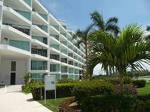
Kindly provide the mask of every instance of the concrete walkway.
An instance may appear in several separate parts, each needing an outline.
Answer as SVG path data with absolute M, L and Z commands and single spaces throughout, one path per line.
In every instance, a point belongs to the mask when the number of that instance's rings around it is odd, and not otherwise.
M 19 92 L 14 91 L 16 92 L 6 92 L 6 89 L 4 88 L 0 88 L 0 112 L 53 112 L 49 110 L 48 109 L 37 102 L 36 101 L 32 101 L 32 96 L 31 94 L 25 95 L 24 93 L 17 91 Z

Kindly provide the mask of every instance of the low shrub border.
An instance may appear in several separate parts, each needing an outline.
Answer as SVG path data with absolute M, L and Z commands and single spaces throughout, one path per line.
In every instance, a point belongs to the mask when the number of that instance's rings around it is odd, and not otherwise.
M 138 88 L 140 88 L 145 87 L 146 83 L 146 81 L 144 80 L 134 80 L 132 81 L 133 85 L 134 85 Z

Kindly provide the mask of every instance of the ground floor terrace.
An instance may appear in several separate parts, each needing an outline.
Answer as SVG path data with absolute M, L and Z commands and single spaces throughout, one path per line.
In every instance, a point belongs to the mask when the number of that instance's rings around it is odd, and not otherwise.
M 24 82 L 24 77 L 27 73 L 31 73 L 31 75 L 32 79 L 37 80 L 42 80 L 44 79 L 44 75 L 48 74 L 53 75 L 55 75 L 57 80 L 64 79 L 71 79 L 75 80 L 79 79 L 80 70 L 72 68 L 60 63 L 51 62 L 44 60 L 40 60 L 36 58 L 33 58 L 30 53 L 26 52 L 22 50 L 11 46 L 5 45 L 0 45 L 0 84 L 9 85 L 23 84 Z

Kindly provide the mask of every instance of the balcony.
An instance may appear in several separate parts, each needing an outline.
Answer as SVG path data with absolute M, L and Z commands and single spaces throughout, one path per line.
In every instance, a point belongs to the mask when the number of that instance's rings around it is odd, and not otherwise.
M 28 51 L 15 47 L 11 46 L 7 44 L 1 44 L 0 47 L 0 51 L 1 55 L 7 56 L 11 56 L 15 57 L 19 56 L 20 57 L 30 57 L 31 55 L 32 54 Z
M 60 46 L 56 44 L 53 44 L 49 46 L 57 50 L 60 50 Z
M 36 39 L 32 39 L 31 42 L 33 46 L 36 46 L 47 49 L 49 48 L 48 45 L 47 45 Z
M 19 13 L 17 12 L 13 9 L 9 7 L 4 6 L 3 10 L 4 8 L 4 12 L 3 15 L 4 13 L 3 19 L 4 17 L 4 23 L 8 23 L 7 19 L 8 21 L 8 17 L 10 21 L 15 24 L 15 23 L 20 25 L 29 26 L 31 25 L 31 21 L 30 21 Z
M 32 12 L 32 21 L 33 23 L 37 23 L 43 25 L 48 25 L 47 19 L 46 21 L 40 14 L 36 12 Z
M 59 36 L 60 32 L 59 34 L 59 29 L 56 28 L 58 27 L 51 25 L 49 25 L 50 31 L 50 32 L 54 34 L 58 34 Z
M 50 64 L 50 72 L 56 73 L 60 73 L 60 65 L 58 64 Z
M 28 34 L 28 31 L 26 31 L 26 32 L 18 28 L 8 25 L 2 25 L 2 37 L 6 37 L 10 39 L 24 40 L 27 41 L 31 40 L 31 38 Z
M 67 58 L 61 58 L 61 62 L 66 63 L 67 63 Z
M 13 46 L 13 47 L 24 50 L 29 52 L 30 50 L 30 43 L 27 41 L 13 40 L 9 40 L 6 38 L 5 37 L 2 41 L 2 44 L 7 45 Z
M 65 54 L 66 55 L 68 55 L 68 51 L 65 49 L 61 49 L 61 52 Z
M 37 40 L 47 45 L 48 44 L 48 40 L 47 37 L 34 36 L 32 36 L 32 40 L 33 39 Z
M 61 66 L 61 73 L 68 73 L 68 67 L 66 66 Z
M 57 40 L 58 42 L 59 40 L 59 35 L 51 34 L 50 35 L 50 36 Z
M 58 60 L 59 61 L 60 60 L 60 56 L 56 54 L 50 54 L 50 59 Z
M 33 0 L 33 4 L 32 2 L 33 6 L 33 10 L 34 10 L 39 13 L 44 14 L 48 14 L 48 12 L 44 6 L 37 0 Z
M 38 26 L 36 25 L 32 25 L 32 35 L 37 35 L 43 37 L 48 37 L 48 33 L 46 32 Z
M 45 61 L 38 61 L 32 60 L 31 63 L 31 70 L 35 70 L 34 71 L 38 70 L 39 71 L 43 71 L 48 70 L 47 67 L 47 62 Z
M 13 7 L 11 8 L 16 9 L 17 7 L 18 10 L 31 11 L 32 10 L 31 5 L 31 0 L 8 0 L 4 0 L 4 5 L 8 6 L 9 7 Z M 30 1 L 30 5 L 29 6 L 29 1 Z
M 32 5 L 32 0 L 24 0 L 25 3 L 31 7 Z
M 47 50 L 45 49 L 38 49 L 32 48 L 32 52 L 31 50 L 32 54 L 37 54 L 44 57 L 47 57 Z

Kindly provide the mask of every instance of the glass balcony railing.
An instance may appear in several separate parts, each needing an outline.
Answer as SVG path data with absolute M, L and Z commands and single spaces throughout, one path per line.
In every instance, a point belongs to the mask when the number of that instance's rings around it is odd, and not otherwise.
M 41 14 L 39 13 L 40 16 L 47 21 L 48 20 L 48 16 L 44 14 Z
M 38 73 L 32 73 L 31 76 L 32 80 L 37 80 L 42 81 L 44 79 L 44 75 L 41 73 L 42 74 Z
M 74 73 L 74 69 L 73 68 L 69 68 L 69 73 L 73 73 L 72 74 Z
M 8 40 L 10 41 L 6 40 L 2 40 L 2 42 L 0 43 L 12 46 L 23 50 L 30 51 L 30 43 L 27 41 L 13 40 Z
M 40 29 L 46 32 L 48 32 L 48 27 L 45 25 L 44 25 L 32 24 L 38 26 Z
M 24 0 L 30 7 L 32 4 L 32 0 Z
M 56 54 L 50 54 L 50 59 L 58 60 L 59 61 L 60 60 L 60 56 Z
M 59 35 L 50 34 L 50 36 L 51 36 L 58 40 L 59 42 Z
M 68 53 L 68 57 L 69 56 L 73 58 L 73 53 Z
M 55 44 L 49 46 L 57 50 L 60 50 L 60 46 Z
M 67 66 L 61 66 L 61 72 L 63 73 L 67 73 L 68 71 L 68 70 Z
M 67 63 L 67 58 L 61 58 L 61 62 L 66 63 Z
M 61 31 L 61 34 L 65 37 L 66 37 L 66 33 L 62 33 Z
M 50 64 L 50 72 L 60 72 L 60 65 L 58 64 Z
M 47 70 L 47 62 L 45 61 L 33 61 L 32 59 L 31 64 L 31 70 Z
M 50 25 L 53 26 L 58 32 L 59 30 L 59 26 L 57 25 Z
M 61 49 L 61 52 L 67 55 L 68 55 L 68 53 L 66 49 Z
M 68 64 L 73 65 L 73 61 L 68 61 Z
M 24 11 L 14 10 L 17 12 L 21 15 L 27 19 L 31 21 L 31 13 L 29 12 Z
M 47 39 L 46 37 L 34 36 L 32 36 L 32 38 L 41 42 L 45 44 L 48 44 Z
M 38 49 L 32 48 L 32 52 L 31 50 L 32 54 L 37 54 L 42 56 L 47 57 L 47 50 L 45 49 Z
M 79 74 L 79 70 L 75 69 L 74 74 Z
M 2 24 L 10 26 L 28 35 L 30 35 L 30 29 L 26 28 L 27 26 L 20 25 L 7 23 L 4 23 Z
M 59 41 L 66 46 L 67 46 L 67 41 Z

